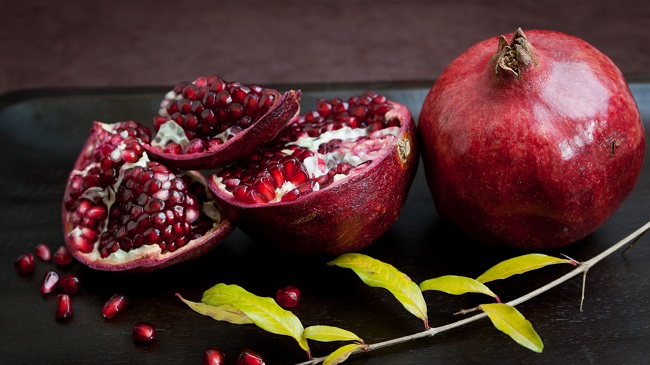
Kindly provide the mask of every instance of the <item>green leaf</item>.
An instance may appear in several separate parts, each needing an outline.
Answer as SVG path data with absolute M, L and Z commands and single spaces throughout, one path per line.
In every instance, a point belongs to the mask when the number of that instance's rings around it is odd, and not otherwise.
M 336 350 L 327 356 L 323 362 L 323 365 L 334 365 L 339 364 L 347 360 L 352 353 L 364 347 L 364 345 L 358 344 L 349 344 L 341 347 Z
M 520 274 L 547 266 L 549 265 L 566 263 L 576 265 L 572 260 L 558 258 L 542 254 L 528 254 L 506 260 L 494 266 L 481 275 L 476 280 L 482 283 L 497 280 L 504 279 L 516 274 Z
M 499 302 L 499 297 L 490 290 L 490 289 L 480 282 L 474 279 L 461 276 L 448 275 L 426 280 L 419 285 L 421 291 L 433 290 L 440 291 L 454 295 L 459 295 L 472 292 L 473 293 L 478 293 L 485 294 L 494 298 Z
M 218 306 L 215 306 L 203 303 L 190 301 L 183 298 L 180 294 L 176 293 L 176 296 L 193 310 L 198 313 L 220 321 L 224 321 L 235 324 L 249 324 L 253 322 L 246 314 L 230 304 L 226 304 Z
M 372 287 L 379 287 L 389 290 L 401 303 L 408 311 L 425 322 L 426 326 L 428 321 L 427 312 L 427 307 L 420 289 L 408 276 L 401 272 L 391 265 L 362 254 L 354 253 L 348 253 L 339 256 L 327 264 L 351 269 L 360 277 L 363 282 Z
M 480 307 L 488 316 L 496 328 L 508 335 L 515 341 L 521 345 L 535 352 L 541 353 L 543 349 L 543 342 L 533 328 L 530 322 L 516 309 L 510 305 L 499 303 L 483 304 Z
M 304 329 L 302 324 L 298 318 L 291 312 L 281 308 L 273 298 L 267 297 L 260 297 L 249 292 L 239 286 L 220 283 L 204 292 L 202 299 L 203 303 L 215 306 L 220 306 L 228 303 L 241 311 L 254 323 L 261 328 L 267 331 L 275 334 L 286 335 L 294 338 L 299 344 L 302 349 L 309 352 L 307 341 L 302 335 Z
M 322 342 L 341 341 L 357 341 L 363 344 L 363 340 L 355 334 L 351 332 L 337 327 L 320 325 L 308 326 L 304 331 L 303 335 L 305 338 L 313 340 Z

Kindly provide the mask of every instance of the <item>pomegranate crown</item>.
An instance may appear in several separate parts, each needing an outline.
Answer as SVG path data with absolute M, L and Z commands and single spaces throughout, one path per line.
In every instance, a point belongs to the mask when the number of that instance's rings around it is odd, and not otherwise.
M 538 64 L 532 45 L 528 41 L 526 36 L 521 28 L 518 28 L 513 35 L 511 42 L 509 43 L 504 35 L 499 36 L 497 51 L 490 61 L 494 68 L 495 75 L 505 77 L 521 78 L 522 70 L 528 67 Z

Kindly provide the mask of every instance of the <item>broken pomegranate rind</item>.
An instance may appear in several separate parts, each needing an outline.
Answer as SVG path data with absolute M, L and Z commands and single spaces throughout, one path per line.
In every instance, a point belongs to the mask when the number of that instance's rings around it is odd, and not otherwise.
M 212 169 L 231 163 L 259 149 L 274 138 L 290 119 L 299 114 L 301 91 L 291 90 L 283 93 L 256 85 L 243 85 L 238 82 L 227 82 L 215 76 L 201 76 L 191 83 L 187 82 L 180 83 L 166 95 L 161 104 L 159 115 L 154 118 L 154 126 L 157 132 L 150 144 L 143 145 L 154 160 L 164 162 L 167 166 L 185 169 Z
M 69 177 L 62 208 L 64 234 L 67 247 L 77 260 L 94 269 L 110 271 L 146 271 L 160 268 L 196 257 L 210 250 L 234 229 L 227 218 L 221 216 L 206 186 L 203 176 L 196 172 L 181 173 L 149 160 L 141 145 L 149 140 L 148 129 L 134 122 L 129 121 L 113 124 L 94 123 L 90 136 Z
M 208 185 L 228 216 L 249 235 L 275 244 L 293 252 L 338 254 L 357 250 L 370 244 L 388 229 L 396 220 L 416 172 L 419 154 L 415 136 L 415 125 L 406 106 L 386 100 L 383 96 L 370 92 L 344 101 L 339 99 L 318 101 L 317 110 L 308 112 L 291 122 L 270 146 L 235 163 L 218 170 L 208 178 Z

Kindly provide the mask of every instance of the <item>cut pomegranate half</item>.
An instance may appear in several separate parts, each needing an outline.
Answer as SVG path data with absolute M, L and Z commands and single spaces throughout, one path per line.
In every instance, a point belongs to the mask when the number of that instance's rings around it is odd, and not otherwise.
M 224 218 L 212 198 L 203 176 L 196 172 L 182 172 L 171 169 L 159 163 L 150 161 L 141 144 L 150 142 L 149 129 L 130 120 L 113 124 L 94 123 L 87 141 L 69 177 L 62 206 L 64 234 L 67 247 L 77 260 L 94 269 L 110 271 L 147 271 L 160 268 L 196 257 L 210 250 L 234 229 L 229 220 Z
M 208 185 L 228 216 L 246 233 L 259 240 L 271 242 L 290 251 L 309 254 L 320 253 L 337 254 L 359 250 L 376 240 L 396 221 L 416 172 L 419 158 L 416 142 L 416 128 L 409 110 L 405 107 L 373 92 L 367 92 L 344 101 L 338 98 L 317 101 L 317 110 L 307 112 L 287 125 L 272 144 L 230 165 L 217 170 L 208 180 Z
M 163 99 L 158 116 L 154 117 L 154 127 L 157 132 L 150 144 L 145 144 L 144 148 L 151 154 L 151 158 L 164 163 L 168 166 L 184 169 L 211 169 L 231 163 L 257 150 L 277 136 L 278 132 L 299 112 L 301 91 L 291 90 L 282 94 L 276 90 L 255 85 L 244 85 L 239 82 L 228 82 L 216 76 L 202 76 L 191 82 L 180 82 Z

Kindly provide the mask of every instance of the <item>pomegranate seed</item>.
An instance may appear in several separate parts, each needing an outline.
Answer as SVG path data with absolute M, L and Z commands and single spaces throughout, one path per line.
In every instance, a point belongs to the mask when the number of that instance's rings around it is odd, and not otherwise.
M 14 266 L 19 275 L 26 275 L 33 272 L 35 266 L 34 257 L 32 254 L 23 254 L 18 257 L 14 262 Z
M 37 257 L 44 261 L 49 261 L 52 257 L 50 249 L 46 244 L 38 244 L 35 248 L 35 252 Z
M 237 365 L 265 365 L 265 362 L 262 356 L 255 352 L 246 348 L 239 356 L 237 360 Z
M 72 261 L 72 256 L 66 246 L 60 246 L 55 252 L 53 256 L 54 261 L 57 265 L 61 266 L 65 266 L 71 263 Z
M 70 274 L 63 277 L 60 284 L 62 289 L 65 293 L 72 294 L 77 293 L 79 289 L 79 280 L 77 276 L 72 274 Z
M 65 294 L 60 294 L 57 296 L 57 300 L 55 316 L 56 320 L 61 320 L 72 316 L 72 308 L 70 299 L 69 295 Z
M 225 362 L 224 357 L 225 359 L 225 356 L 222 351 L 219 350 L 214 348 L 209 348 L 209 349 L 205 351 L 203 359 L 204 359 L 204 364 L 207 365 L 223 365 Z
M 109 319 L 113 318 L 125 310 L 126 310 L 129 304 L 128 299 L 124 295 L 120 294 L 116 294 L 109 298 L 108 300 L 104 305 L 102 309 L 102 313 L 105 318 Z
M 57 272 L 53 271 L 49 270 L 51 271 L 46 272 L 44 276 L 43 282 L 40 289 L 41 294 L 48 294 L 52 292 L 59 284 L 60 277 L 59 276 Z
M 300 298 L 300 289 L 294 286 L 289 286 L 279 289 L 276 293 L 276 301 L 283 307 L 288 308 L 292 308 L 296 306 Z
M 156 335 L 156 331 L 155 327 L 151 324 L 144 322 L 139 322 L 134 325 L 132 332 L 132 336 L 135 342 L 146 342 L 148 343 L 151 342 L 155 339 Z

